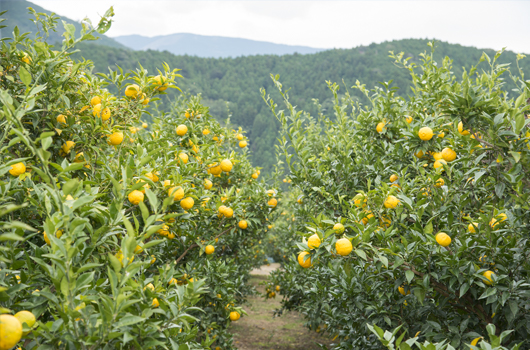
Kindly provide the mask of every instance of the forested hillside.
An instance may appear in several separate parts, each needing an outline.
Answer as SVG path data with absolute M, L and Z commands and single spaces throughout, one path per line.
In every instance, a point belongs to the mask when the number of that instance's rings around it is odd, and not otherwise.
M 7 11 L 3 18 L 7 19 L 1 24 L 7 26 L 0 29 L 0 37 L 11 37 L 14 27 L 17 26 L 21 34 L 29 32 L 32 33 L 29 37 L 34 38 L 34 34 L 37 30 L 37 26 L 29 19 L 34 19 L 33 15 L 29 14 L 28 8 L 31 7 L 37 13 L 51 14 L 51 12 L 37 5 L 25 0 L 0 0 L 0 12 Z M 69 18 L 61 16 L 58 25 L 59 31 L 55 32 L 50 30 L 47 41 L 52 44 L 62 42 L 64 29 L 63 25 L 60 21 L 64 21 L 74 25 L 78 35 L 81 29 L 81 24 Z M 103 45 L 125 49 L 127 48 L 113 39 L 106 36 L 94 32 L 94 36 L 101 38 L 93 42 L 99 45 Z
M 312 98 L 317 98 L 324 108 L 331 107 L 331 96 L 326 85 L 326 80 L 347 84 L 341 87 L 341 92 L 355 84 L 357 79 L 371 89 L 382 81 L 394 80 L 394 84 L 401 87 L 397 94 L 406 95 L 410 92 L 410 79 L 409 72 L 395 66 L 392 59 L 388 57 L 391 50 L 397 53 L 403 51 L 415 61 L 419 61 L 420 53 L 431 50 L 427 45 L 428 40 L 408 39 L 348 49 L 339 49 L 326 51 L 310 55 L 290 55 L 278 56 L 270 55 L 217 59 L 200 58 L 191 56 L 176 56 L 168 52 L 149 51 L 131 51 L 87 44 L 81 47 L 81 53 L 75 54 L 78 58 L 82 56 L 95 62 L 95 71 L 107 71 L 107 66 L 116 69 L 116 64 L 125 69 L 135 69 L 140 64 L 150 72 L 155 72 L 165 61 L 171 66 L 181 68 L 184 79 L 181 87 L 192 94 L 202 93 L 213 114 L 222 120 L 227 117 L 226 101 L 228 102 L 233 124 L 242 125 L 250 137 L 254 164 L 268 168 L 274 163 L 274 144 L 277 133 L 276 121 L 262 100 L 259 89 L 264 86 L 269 92 L 272 84 L 270 74 L 280 74 L 280 79 L 284 86 L 291 89 L 290 94 L 293 104 L 312 113 L 317 113 Z M 487 52 L 490 56 L 494 54 L 493 50 L 483 50 L 442 42 L 438 42 L 435 57 L 439 61 L 442 57 L 449 56 L 453 61 L 455 74 L 461 76 L 464 67 L 468 69 L 479 61 L 483 51 Z M 500 58 L 501 62 L 515 64 L 515 53 L 506 51 Z M 529 60 L 523 60 L 527 71 L 530 67 Z M 485 61 L 479 67 L 483 69 L 489 69 Z M 506 82 L 511 83 L 510 77 L 505 75 Z M 358 96 L 355 90 L 349 90 L 352 94 Z

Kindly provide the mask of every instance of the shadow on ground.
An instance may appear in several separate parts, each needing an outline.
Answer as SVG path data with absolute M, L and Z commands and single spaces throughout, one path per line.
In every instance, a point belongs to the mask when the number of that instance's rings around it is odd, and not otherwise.
M 315 350 L 322 349 L 316 343 L 329 345 L 332 341 L 321 336 L 317 333 L 308 331 L 303 325 L 304 321 L 302 316 L 294 312 L 285 312 L 281 317 L 273 317 L 273 311 L 280 307 L 280 303 L 281 297 L 266 300 L 260 296 L 250 297 L 248 303 L 244 308 L 248 315 L 243 317 L 237 322 L 233 322 L 229 330 L 234 336 L 234 345 L 240 350 L 270 350 L 274 349 L 287 350 Z M 250 283 L 257 287 L 262 296 L 264 292 L 264 287 L 259 285 L 260 281 L 264 281 L 268 278 L 266 274 L 254 274 L 251 278 Z

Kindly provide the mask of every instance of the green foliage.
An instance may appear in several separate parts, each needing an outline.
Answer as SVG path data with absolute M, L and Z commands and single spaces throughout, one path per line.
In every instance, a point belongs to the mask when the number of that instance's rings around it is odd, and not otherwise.
M 299 310 L 306 316 L 308 328 L 324 330 L 339 341 L 338 349 L 380 349 L 381 345 L 368 326 L 377 325 L 382 328 L 400 327 L 423 340 L 441 344 L 424 347 L 430 349 L 444 348 L 441 343 L 465 350 L 472 339 L 491 333 L 488 325 L 495 325 L 497 337 L 501 330 L 514 330 L 503 335 L 509 348 L 528 340 L 530 333 L 527 310 L 530 306 L 529 250 L 530 186 L 527 180 L 530 171 L 529 84 L 520 70 L 516 76 L 510 76 L 500 51 L 492 57 L 484 54 L 479 61 L 489 69 L 479 70 L 474 67 L 463 72 L 460 79 L 456 78 L 449 58 L 436 62 L 434 53 L 420 55 L 422 63 L 418 64 L 400 54 L 393 55 L 395 64 L 411 74 L 413 94 L 407 99 L 399 96 L 391 81 L 369 90 L 359 83 L 351 88 L 365 94 L 368 104 L 363 104 L 348 91 L 341 96 L 338 84 L 327 82 L 334 99 L 333 106 L 314 117 L 292 104 L 277 76 L 272 79 L 287 107 L 280 111 L 275 101 L 263 90 L 262 95 L 282 125 L 279 147 L 280 165 L 286 165 L 295 192 L 303 194 L 302 205 L 295 205 L 297 221 L 279 240 L 298 236 L 298 244 L 292 247 L 290 261 L 272 276 L 272 283 L 281 285 L 284 308 Z M 341 237 L 350 240 L 353 250 L 344 256 L 338 254 L 336 243 Z M 312 266 L 306 269 L 300 267 L 294 254 L 301 251 L 309 252 Z M 309 249 L 306 239 L 316 233 L 322 242 L 317 249 Z M 446 248 L 437 242 L 436 234 L 445 232 L 452 240 Z M 433 130 L 431 140 L 420 140 L 419 129 L 427 126 Z M 504 90 L 507 80 L 512 80 L 516 90 L 508 93 Z M 399 204 L 394 208 L 385 201 L 394 195 Z M 346 228 L 343 234 L 333 228 L 339 222 Z M 449 158 L 446 148 L 456 151 L 456 159 Z M 436 160 L 443 155 L 446 165 Z M 385 124 L 381 130 L 375 130 L 379 123 Z M 488 271 L 493 274 L 489 279 L 483 274 Z
M 111 8 L 96 26 L 86 24 L 78 38 L 72 31 L 65 34 L 59 51 L 44 41 L 43 33 L 36 33 L 35 40 L 15 28 L 13 38 L 3 40 L 0 52 L 0 177 L 0 313 L 13 313 L 28 309 L 36 316 L 37 322 L 20 343 L 27 349 L 208 349 L 212 346 L 233 349 L 231 335 L 227 333 L 230 312 L 244 313 L 240 305 L 252 290 L 245 285 L 251 269 L 265 259 L 258 243 L 264 236 L 264 223 L 274 218 L 275 210 L 266 204 L 269 198 L 264 184 L 251 176 L 257 171 L 248 160 L 248 151 L 237 146 L 237 131 L 219 124 L 197 97 L 175 99 L 167 112 L 155 107 L 165 91 L 178 90 L 175 80 L 181 76 L 165 64 L 155 78 L 142 69 L 131 72 L 114 71 L 96 76 L 91 73 L 91 62 L 71 60 L 78 43 L 108 30 L 113 12 Z M 46 32 L 53 30 L 57 18 L 43 17 L 36 19 Z M 233 166 L 214 175 L 213 166 L 226 159 L 231 160 Z M 233 215 L 218 215 L 221 204 L 231 208 Z M 237 223 L 242 219 L 248 220 L 248 229 L 239 229 Z M 142 126 L 143 115 L 149 116 L 154 123 Z M 186 134 L 175 133 L 179 124 L 187 127 Z M 215 253 L 205 254 L 206 245 L 215 246 Z M 182 190 L 182 198 L 175 195 L 176 189 Z M 206 188 L 205 180 L 211 181 L 211 188 Z M 148 111 L 148 103 L 156 105 Z

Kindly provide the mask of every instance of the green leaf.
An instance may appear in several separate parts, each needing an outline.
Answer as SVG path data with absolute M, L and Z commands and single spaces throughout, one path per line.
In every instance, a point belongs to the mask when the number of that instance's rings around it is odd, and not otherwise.
M 519 152 L 510 151 L 509 153 L 512 155 L 516 163 L 518 163 L 520 161 L 521 157 L 521 153 Z
M 115 328 L 119 328 L 132 325 L 138 323 L 142 322 L 146 319 L 145 318 L 137 316 L 132 315 L 130 316 L 126 316 L 121 319 L 113 325 Z
M 27 70 L 25 67 L 21 66 L 19 70 L 19 75 L 21 80 L 28 88 L 31 83 L 32 79 L 31 75 Z
M 0 235 L 0 241 L 23 241 L 24 239 L 24 237 L 22 237 L 14 233 L 5 233 Z
M 405 275 L 408 283 L 411 284 L 409 283 L 413 280 L 414 276 L 414 272 L 411 270 L 406 270 Z
M 424 228 L 424 233 L 427 234 L 432 234 L 433 230 L 433 228 L 432 221 L 429 221 L 427 225 Z

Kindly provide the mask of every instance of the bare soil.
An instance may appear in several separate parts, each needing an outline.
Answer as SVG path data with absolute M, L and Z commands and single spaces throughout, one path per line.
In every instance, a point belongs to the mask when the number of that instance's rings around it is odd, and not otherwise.
M 284 312 L 282 316 L 278 317 L 273 317 L 273 311 L 280 307 L 280 295 L 273 299 L 264 299 L 262 296 L 265 290 L 264 286 L 260 286 L 259 283 L 266 280 L 269 272 L 279 267 L 279 264 L 272 264 L 269 266 L 264 266 L 260 269 L 253 271 L 250 283 L 254 285 L 261 294 L 260 296 L 250 297 L 249 302 L 244 308 L 248 315 L 243 317 L 237 322 L 233 322 L 229 330 L 234 335 L 235 345 L 239 350 L 316 350 L 323 349 L 316 344 L 322 344 L 329 345 L 331 340 L 321 336 L 318 333 L 309 331 L 303 326 L 304 322 L 303 318 L 300 314 L 293 312 Z

